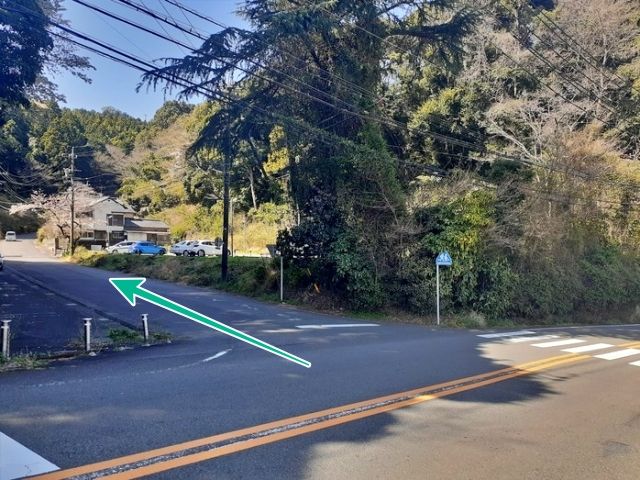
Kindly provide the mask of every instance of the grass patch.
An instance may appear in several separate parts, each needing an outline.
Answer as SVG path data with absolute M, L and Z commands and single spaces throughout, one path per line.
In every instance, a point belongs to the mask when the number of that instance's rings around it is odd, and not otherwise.
M 40 358 L 36 354 L 30 353 L 18 354 L 20 355 L 13 356 L 8 359 L 0 355 L 0 372 L 15 370 L 29 370 L 46 367 L 47 363 L 46 361 Z
M 118 271 L 146 277 L 197 286 L 214 288 L 238 294 L 271 300 L 277 298 L 279 271 L 270 258 L 240 257 L 230 257 L 228 267 L 228 282 L 223 282 L 220 277 L 221 257 L 187 257 L 165 256 L 152 257 L 146 256 L 93 254 L 88 256 L 84 251 L 81 256 L 74 257 L 73 261 L 82 265 L 94 267 L 112 271 Z
M 154 332 L 150 334 L 151 340 L 155 343 L 171 343 L 173 337 L 171 333 L 167 332 L 159 331 L 161 332 Z
M 117 328 L 113 329 L 110 329 L 107 335 L 108 337 L 115 346 L 120 346 L 141 343 L 143 340 L 143 336 L 139 333 L 133 330 L 125 328 Z

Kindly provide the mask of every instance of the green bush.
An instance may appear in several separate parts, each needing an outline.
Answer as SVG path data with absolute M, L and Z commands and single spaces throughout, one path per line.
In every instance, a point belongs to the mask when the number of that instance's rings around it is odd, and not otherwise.
M 381 284 L 376 277 L 371 261 L 367 260 L 359 250 L 357 243 L 352 235 L 344 234 L 334 244 L 330 258 L 335 266 L 335 274 L 333 280 L 333 288 L 342 293 L 352 309 L 359 310 L 374 310 L 380 308 L 385 302 L 385 296 Z
M 616 246 L 604 246 L 593 250 L 587 253 L 580 263 L 583 287 L 581 302 L 586 310 L 596 310 L 608 308 L 615 306 L 622 306 L 635 303 L 640 293 L 640 264 L 637 259 L 624 255 Z
M 477 310 L 492 319 L 499 318 L 505 315 L 511 309 L 519 276 L 513 269 L 507 259 L 503 258 L 490 258 L 488 252 L 483 253 L 483 260 L 479 263 L 476 286 L 474 293 L 474 301 L 472 302 Z
M 582 287 L 578 271 L 574 263 L 566 259 L 542 257 L 520 266 L 520 273 L 515 291 L 515 297 L 511 311 L 513 315 L 528 318 L 534 318 L 540 320 L 555 315 L 565 315 L 571 312 L 576 308 Z

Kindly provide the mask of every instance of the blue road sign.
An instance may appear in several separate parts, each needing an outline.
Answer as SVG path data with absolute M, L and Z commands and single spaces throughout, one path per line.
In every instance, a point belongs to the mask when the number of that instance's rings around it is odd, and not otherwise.
M 436 259 L 436 265 L 441 266 L 451 266 L 452 264 L 452 259 L 450 255 L 447 251 L 445 251 L 440 253 Z

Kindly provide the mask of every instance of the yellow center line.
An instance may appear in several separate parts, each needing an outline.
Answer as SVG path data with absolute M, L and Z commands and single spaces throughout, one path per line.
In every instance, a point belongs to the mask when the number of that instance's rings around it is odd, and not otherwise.
M 125 470 L 111 474 L 107 471 L 99 478 L 122 479 L 132 479 L 235 453 L 260 446 L 387 412 L 467 391 L 563 365 L 593 358 L 589 355 L 565 354 L 446 382 L 423 387 L 363 401 L 228 432 L 134 454 L 37 476 L 31 478 L 42 480 L 55 480 L 100 472 L 105 470 Z M 199 447 L 205 449 L 196 453 L 178 455 L 182 452 Z M 136 467 L 137 463 L 152 461 L 156 459 L 154 463 Z M 232 442 L 218 447 L 213 444 L 229 441 Z M 635 345 L 640 341 L 619 347 Z M 172 456 L 163 460 L 158 457 Z

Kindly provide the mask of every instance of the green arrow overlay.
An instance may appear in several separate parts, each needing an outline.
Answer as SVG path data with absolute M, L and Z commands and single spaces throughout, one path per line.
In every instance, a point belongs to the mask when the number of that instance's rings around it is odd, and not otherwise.
M 141 287 L 147 278 L 110 278 L 109 281 L 116 289 L 132 306 L 136 306 L 136 297 L 167 310 L 208 327 L 228 335 L 283 358 L 303 366 L 307 368 L 311 368 L 311 363 L 305 360 L 238 330 L 225 324 L 215 320 L 200 313 Z

